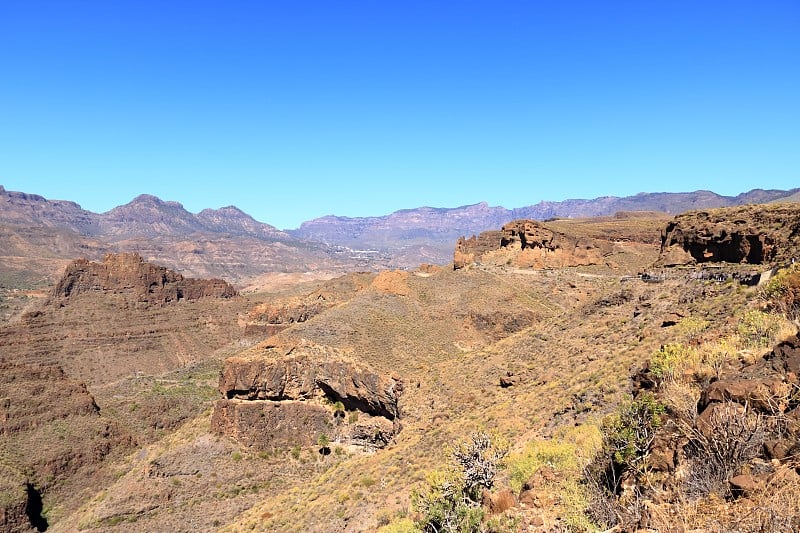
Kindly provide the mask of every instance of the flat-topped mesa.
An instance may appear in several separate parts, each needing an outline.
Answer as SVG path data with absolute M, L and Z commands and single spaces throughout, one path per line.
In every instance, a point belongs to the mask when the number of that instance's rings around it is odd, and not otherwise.
M 604 261 L 603 257 L 611 252 L 611 242 L 596 239 L 569 235 L 552 230 L 540 222 L 522 219 L 505 224 L 500 231 L 488 231 L 469 239 L 459 238 L 454 255 L 454 268 L 459 269 L 473 263 L 514 264 L 520 267 L 539 268 L 543 269 L 600 264 Z
M 228 358 L 220 375 L 219 389 L 224 398 L 216 403 L 212 420 L 212 432 L 230 436 L 245 445 L 264 448 L 314 444 L 321 433 L 349 443 L 380 447 L 385 445 L 400 428 L 396 420 L 399 416 L 398 399 L 403 389 L 402 383 L 395 378 L 379 375 L 365 367 L 350 360 L 334 348 L 301 341 L 289 347 L 266 346 L 263 353 Z M 345 417 L 345 411 L 337 411 L 332 406 L 338 402 L 354 416 Z
M 85 259 L 76 260 L 68 266 L 63 276 L 52 292 L 52 297 L 58 299 L 68 299 L 82 293 L 95 292 L 133 294 L 139 302 L 162 304 L 182 300 L 195 300 L 208 297 L 221 298 L 231 298 L 238 293 L 229 283 L 219 279 L 199 279 L 185 278 L 180 274 L 163 267 L 144 262 L 143 258 L 135 253 L 106 254 L 102 263 L 92 262 Z
M 675 217 L 662 232 L 660 253 L 658 264 L 665 266 L 683 265 L 708 262 L 717 262 L 774 265 L 786 264 L 800 256 L 800 204 L 754 205 L 686 213 Z

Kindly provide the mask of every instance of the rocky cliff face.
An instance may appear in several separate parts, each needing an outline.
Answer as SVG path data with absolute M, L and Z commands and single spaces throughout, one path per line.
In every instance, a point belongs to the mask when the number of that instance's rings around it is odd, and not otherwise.
M 220 377 L 219 389 L 224 398 L 216 403 L 212 420 L 212 431 L 229 436 L 246 445 L 264 449 L 313 445 L 322 434 L 341 441 L 372 446 L 381 446 L 387 444 L 399 427 L 396 421 L 400 414 L 398 400 L 402 390 L 402 383 L 395 378 L 379 375 L 347 358 L 335 349 L 303 341 L 289 346 L 266 346 L 262 352 L 227 359 Z M 350 414 L 330 407 L 339 401 Z
M 611 252 L 612 246 L 608 241 L 569 235 L 549 229 L 546 224 L 528 220 L 517 220 L 504 225 L 501 231 L 486 232 L 470 239 L 460 238 L 454 254 L 454 268 L 459 269 L 476 262 L 510 263 L 520 267 L 545 268 L 557 268 L 573 266 L 599 264 L 603 262 L 603 257 Z
M 661 247 L 659 262 L 666 266 L 710 262 L 721 262 L 774 265 L 787 263 L 800 256 L 800 204 L 777 204 L 773 205 L 749 206 L 692 212 L 677 216 L 662 232 Z
M 207 297 L 230 298 L 236 295 L 235 289 L 225 281 L 217 279 L 205 280 L 186 278 L 166 268 L 147 263 L 137 254 L 125 253 L 121 254 L 107 254 L 101 264 L 83 259 L 77 260 L 68 266 L 64 275 L 53 290 L 52 296 L 57 299 L 65 299 L 84 292 L 102 292 L 129 293 L 135 297 L 137 301 L 153 304 L 162 304 L 182 300 L 194 300 Z
M 99 416 L 99 409 L 85 385 L 69 378 L 58 365 L 46 363 L 30 363 L 4 359 L 0 353 L 0 530 L 12 532 L 44 531 L 48 525 L 42 514 L 42 495 L 77 471 L 99 463 L 116 447 L 130 445 L 130 438 L 121 434 Z

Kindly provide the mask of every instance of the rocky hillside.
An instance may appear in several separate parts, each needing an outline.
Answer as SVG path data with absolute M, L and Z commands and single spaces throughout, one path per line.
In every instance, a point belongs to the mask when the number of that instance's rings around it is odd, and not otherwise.
M 676 214 L 689 210 L 768 202 L 790 196 L 799 190 L 784 191 L 756 189 L 733 197 L 722 196 L 709 191 L 697 191 L 689 193 L 643 193 L 628 197 L 605 197 L 554 202 L 543 201 L 537 204 L 518 208 L 493 207 L 483 203 L 447 209 L 426 207 L 398 211 L 387 216 L 356 218 L 328 216 L 305 222 L 296 230 L 289 231 L 292 235 L 326 243 L 354 248 L 388 252 L 393 257 L 409 256 L 415 258 L 406 264 L 395 262 L 399 266 L 416 266 L 423 262 L 442 264 L 448 262 L 452 249 L 452 244 L 458 237 L 474 235 L 497 228 L 516 219 L 532 219 L 541 221 L 556 218 L 579 218 L 608 216 L 627 211 L 646 211 Z
M 671 220 L 631 214 L 599 219 L 516 222 L 487 236 L 466 268 L 437 267 L 364 273 L 235 297 L 169 298 L 179 276 L 127 257 L 102 265 L 77 267 L 74 285 L 84 289 L 37 300 L 16 320 L 0 328 L 0 428 L 0 521 L 7 530 L 114 532 L 163 531 L 279 531 L 340 532 L 429 530 L 444 519 L 472 519 L 471 530 L 550 532 L 615 530 L 793 531 L 800 511 L 797 453 L 798 365 L 797 317 L 800 311 L 798 266 L 779 272 L 762 288 L 701 275 L 708 267 L 662 268 L 671 275 L 644 277 L 660 254 L 661 235 Z M 133 280 L 149 288 L 156 279 L 155 301 L 142 300 Z M 47 402 L 64 397 L 63 405 L 47 407 Z
M 779 204 L 750 206 L 704 211 L 696 211 L 677 216 L 662 232 L 660 263 L 667 265 L 689 264 L 711 262 L 741 263 L 774 266 L 787 264 L 800 258 L 800 211 L 797 204 Z
M 599 217 L 591 219 L 559 220 L 544 223 L 526 219 L 516 220 L 504 225 L 501 230 L 490 230 L 469 238 L 463 237 L 458 238 L 453 256 L 453 265 L 456 270 L 474 265 L 506 266 L 516 268 L 555 269 L 567 267 L 598 265 L 620 267 L 618 259 L 628 260 L 637 255 L 642 257 L 651 255 L 659 229 L 668 220 L 662 214 L 654 213 L 620 214 L 613 217 Z
M 485 232 L 478 236 L 468 239 L 460 238 L 456 245 L 453 263 L 456 270 L 473 263 L 492 262 L 496 264 L 506 262 L 522 267 L 545 268 L 559 268 L 571 266 L 594 265 L 602 263 L 605 256 L 610 255 L 613 247 L 609 241 L 573 236 L 551 230 L 544 224 L 529 220 L 517 220 L 503 226 L 501 231 Z
M 52 282 L 68 261 L 78 256 L 99 261 L 108 252 L 137 252 L 145 258 L 197 277 L 220 277 L 244 287 L 265 273 L 286 272 L 376 270 L 382 268 L 414 268 L 423 263 L 444 264 L 450 261 L 453 243 L 462 235 L 468 236 L 499 227 L 515 219 L 548 219 L 605 216 L 624 211 L 655 211 L 677 213 L 687 210 L 769 201 L 789 197 L 799 191 L 773 191 L 755 190 L 730 198 L 705 191 L 686 193 L 644 193 L 626 198 L 604 197 L 588 200 L 566 200 L 562 202 L 545 202 L 520 208 L 491 207 L 484 203 L 450 209 L 426 207 L 399 211 L 382 217 L 354 218 L 328 216 L 303 223 L 297 230 L 282 231 L 254 219 L 233 206 L 190 213 L 179 203 L 144 194 L 106 213 L 93 213 L 72 202 L 45 199 L 37 195 L 8 191 L 0 188 L 0 284 L 37 285 Z

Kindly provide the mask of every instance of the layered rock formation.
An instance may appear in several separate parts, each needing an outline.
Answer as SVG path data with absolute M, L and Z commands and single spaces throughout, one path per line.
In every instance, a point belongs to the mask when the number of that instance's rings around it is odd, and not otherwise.
M 608 241 L 570 235 L 550 229 L 545 224 L 529 220 L 516 220 L 503 226 L 501 231 L 486 232 L 470 239 L 461 238 L 457 243 L 454 255 L 454 269 L 460 269 L 470 264 L 487 261 L 493 263 L 507 262 L 520 267 L 529 267 L 542 269 L 599 264 L 603 262 L 603 257 L 611 252 L 612 246 Z
M 166 268 L 147 263 L 136 253 L 123 253 L 121 254 L 107 254 L 101 264 L 83 259 L 76 260 L 67 267 L 64 275 L 53 290 L 52 296 L 57 299 L 64 299 L 86 292 L 101 292 L 128 293 L 134 296 L 137 301 L 153 304 L 162 304 L 182 300 L 194 300 L 207 297 L 230 298 L 236 295 L 235 289 L 228 283 L 220 279 L 202 280 L 187 278 Z
M 800 204 L 777 204 L 773 205 L 748 206 L 693 212 L 677 216 L 662 232 L 661 247 L 659 263 L 666 266 L 710 262 L 740 263 L 773 265 L 786 263 L 800 256 Z
M 373 446 L 386 445 L 399 427 L 396 420 L 399 416 L 398 400 L 403 384 L 394 378 L 379 375 L 345 357 L 335 349 L 302 341 L 288 346 L 266 346 L 263 352 L 227 359 L 220 377 L 219 389 L 224 398 L 216 403 L 212 420 L 212 431 L 231 437 L 243 444 L 261 449 L 312 445 L 323 434 L 343 442 Z M 349 413 L 345 421 L 345 412 L 330 407 L 339 401 Z

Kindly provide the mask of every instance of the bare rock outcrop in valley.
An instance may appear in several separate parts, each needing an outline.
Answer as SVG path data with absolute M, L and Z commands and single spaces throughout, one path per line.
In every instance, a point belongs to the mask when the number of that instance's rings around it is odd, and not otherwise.
M 603 263 L 605 255 L 611 253 L 612 247 L 610 242 L 591 238 L 574 236 L 552 230 L 542 223 L 531 220 L 516 220 L 503 226 L 501 231 L 489 231 L 469 239 L 459 238 L 454 255 L 454 268 L 459 269 L 476 262 L 503 263 L 511 263 L 521 267 L 544 269 L 597 264 Z
M 135 296 L 137 301 L 153 304 L 162 304 L 182 300 L 194 300 L 207 297 L 222 298 L 231 298 L 237 294 L 235 289 L 228 283 L 220 279 L 202 280 L 187 278 L 166 268 L 145 262 L 142 257 L 134 253 L 123 253 L 119 254 L 107 254 L 102 263 L 92 262 L 85 259 L 76 260 L 67 267 L 64 275 L 53 290 L 52 296 L 57 299 L 65 299 L 86 292 L 102 292 L 129 293 Z
M 265 449 L 312 445 L 323 434 L 341 442 L 381 447 L 389 442 L 399 427 L 397 420 L 399 416 L 398 399 L 402 391 L 402 383 L 395 378 L 379 375 L 353 361 L 333 348 L 302 341 L 288 346 L 265 346 L 262 352 L 227 359 L 220 377 L 219 389 L 224 398 L 217 401 L 212 418 L 212 431 L 231 437 L 245 445 Z M 345 411 L 332 408 L 338 401 L 344 406 Z
M 737 207 L 687 213 L 676 217 L 662 232 L 659 263 L 665 266 L 712 262 L 718 262 L 775 265 L 787 263 L 800 255 L 800 204 L 780 204 Z

